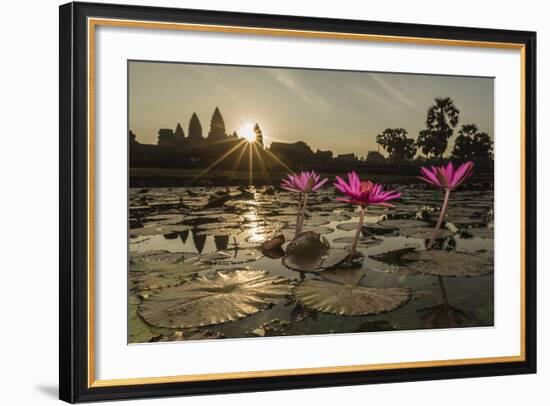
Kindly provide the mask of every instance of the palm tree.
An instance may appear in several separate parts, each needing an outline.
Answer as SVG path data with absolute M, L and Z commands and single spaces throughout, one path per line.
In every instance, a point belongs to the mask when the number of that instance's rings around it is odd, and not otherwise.
M 459 111 L 450 97 L 435 98 L 435 104 L 428 109 L 426 123 L 427 128 L 420 132 L 417 143 L 421 148 L 423 152 L 428 156 L 430 154 L 442 160 L 443 153 L 447 150 L 448 141 L 459 121 Z

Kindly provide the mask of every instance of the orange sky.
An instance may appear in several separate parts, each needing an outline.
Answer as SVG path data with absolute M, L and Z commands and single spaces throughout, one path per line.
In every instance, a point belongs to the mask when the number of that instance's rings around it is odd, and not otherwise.
M 214 108 L 218 106 L 224 118 L 227 131 L 239 130 L 251 123 L 259 122 L 267 146 L 273 141 L 293 142 L 303 140 L 314 149 L 331 150 L 336 154 L 350 152 L 364 157 L 369 150 L 377 150 L 375 136 L 387 128 L 401 127 L 406 129 L 411 137 L 416 138 L 425 125 L 426 112 L 435 97 L 451 97 L 461 112 L 459 125 L 473 123 L 493 137 L 494 82 L 492 78 L 340 71 L 168 63 L 130 61 L 129 66 L 129 127 L 137 136 L 138 141 L 144 143 L 156 143 L 159 128 L 175 128 L 179 121 L 187 134 L 188 122 L 193 112 L 197 113 L 202 124 L 204 137 L 208 132 L 210 120 Z M 452 148 L 452 139 L 448 151 Z

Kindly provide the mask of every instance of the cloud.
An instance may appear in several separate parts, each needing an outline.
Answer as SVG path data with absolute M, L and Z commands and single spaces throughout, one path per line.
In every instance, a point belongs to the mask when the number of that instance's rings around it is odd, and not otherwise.
M 299 97 L 303 102 L 320 111 L 325 111 L 330 107 L 329 103 L 322 97 L 317 94 L 313 89 L 309 89 L 299 83 L 299 81 L 295 80 L 291 71 L 285 71 L 273 69 L 269 69 L 265 71 L 279 83 Z
M 383 78 L 381 74 L 371 73 L 370 76 L 373 80 L 377 82 L 381 87 L 398 101 L 417 112 L 423 113 L 423 110 L 415 103 L 405 94 L 397 88 L 390 83 L 387 79 Z

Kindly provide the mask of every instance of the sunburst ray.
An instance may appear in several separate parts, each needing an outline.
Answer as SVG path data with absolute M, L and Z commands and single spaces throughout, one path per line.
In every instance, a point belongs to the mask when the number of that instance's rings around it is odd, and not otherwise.
M 280 159 L 275 155 L 272 153 L 267 149 L 263 150 L 271 157 L 275 160 L 289 172 L 294 173 L 294 171 Z
M 243 140 L 236 145 L 227 151 L 219 158 L 205 169 L 189 181 L 186 185 L 187 186 L 191 185 L 192 183 L 209 171 L 230 155 L 240 146 L 246 142 L 247 141 Z
M 259 145 L 260 144 L 255 141 L 251 143 L 254 149 L 254 152 L 258 159 L 264 180 L 268 180 L 271 181 L 271 178 L 265 164 L 257 145 Z

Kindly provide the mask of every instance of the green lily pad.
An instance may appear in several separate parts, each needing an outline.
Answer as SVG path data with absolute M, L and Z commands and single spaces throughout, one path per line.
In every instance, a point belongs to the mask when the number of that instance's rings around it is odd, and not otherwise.
M 151 236 L 164 234 L 170 232 L 165 230 L 163 226 L 150 226 L 152 227 L 147 227 L 133 228 L 129 230 L 130 237 L 134 237 Z
M 178 224 L 182 222 L 185 218 L 185 216 L 178 214 L 159 214 L 146 217 L 144 219 L 148 226 L 157 225 L 169 225 Z
M 382 240 L 377 238 L 371 237 L 367 237 L 363 236 L 358 239 L 358 247 L 368 248 L 382 244 Z M 355 237 L 350 236 L 346 237 L 335 238 L 332 242 L 335 244 L 341 244 L 352 245 L 354 238 Z
M 151 339 L 152 342 L 164 342 L 183 341 L 198 340 L 213 339 L 217 339 L 224 338 L 223 333 L 207 330 L 189 329 L 184 331 L 176 331 L 171 333 L 163 334 L 156 336 Z
M 412 228 L 408 228 L 400 229 L 399 232 L 400 235 L 405 237 L 421 239 L 430 239 L 433 232 L 433 228 L 421 227 L 414 227 Z M 440 229 L 436 238 L 437 239 L 444 239 L 452 236 L 455 234 L 451 231 L 446 229 Z
M 200 261 L 206 264 L 215 265 L 235 265 L 250 262 L 257 260 L 263 256 L 259 251 L 252 249 L 246 249 L 244 250 L 239 250 L 237 255 L 224 251 L 216 251 L 218 252 L 204 254 L 199 257 Z
M 221 228 L 238 228 L 240 227 L 240 223 L 232 222 L 212 222 L 210 223 L 206 223 L 197 225 L 197 229 L 202 230 L 207 230 Z
M 429 223 L 420 220 L 412 219 L 387 219 L 389 220 L 384 220 L 378 223 L 381 227 L 394 228 L 401 230 L 401 229 L 412 228 L 428 227 Z
M 484 220 L 480 218 L 458 217 L 446 217 L 445 220 L 448 223 L 450 223 L 461 226 L 472 225 L 481 224 L 485 221 Z
M 302 272 L 321 272 L 333 268 L 346 260 L 349 254 L 349 250 L 340 248 L 330 248 L 322 254 L 313 255 L 312 257 L 292 255 L 286 254 L 283 260 L 283 264 L 287 267 L 294 270 Z
M 196 233 L 196 235 L 201 236 L 215 236 L 232 235 L 236 235 L 240 233 L 241 231 L 240 229 L 232 228 L 220 228 L 216 229 L 212 228 L 211 229 L 199 230 Z
M 185 258 L 182 253 L 163 253 L 153 252 L 153 253 L 131 257 L 130 262 L 129 282 L 130 290 L 140 292 L 157 290 L 176 285 L 184 282 L 207 268 L 198 262 L 196 257 Z
M 471 236 L 480 238 L 493 239 L 494 237 L 494 228 L 470 228 L 462 230 L 462 232 Z
M 349 254 L 348 250 L 340 248 L 331 248 L 327 240 L 316 233 L 311 231 L 307 231 L 300 234 L 289 243 L 286 248 L 286 254 L 282 261 L 285 266 L 296 271 L 307 272 L 320 272 L 335 266 L 346 260 Z
M 323 273 L 323 279 L 309 279 L 302 282 L 294 288 L 294 296 L 305 305 L 314 310 L 332 314 L 350 316 L 361 316 L 384 313 L 393 310 L 407 302 L 410 298 L 410 290 L 406 288 L 377 288 L 358 285 L 365 273 L 363 270 L 336 270 Z
M 351 216 L 348 215 L 343 213 L 325 212 L 314 212 L 314 215 L 325 219 L 330 222 L 338 222 L 347 221 L 351 219 Z
M 493 263 L 487 258 L 474 254 L 459 252 L 453 252 L 438 250 L 425 250 L 421 251 L 417 251 L 405 254 L 402 258 L 408 261 L 413 261 L 406 266 L 417 272 L 427 274 L 441 276 L 466 277 L 471 277 L 484 275 L 493 272 Z
M 343 231 L 349 231 L 356 230 L 358 226 L 358 222 L 352 222 L 348 223 L 337 224 L 336 228 Z
M 141 317 L 137 313 L 137 308 L 140 302 L 139 298 L 135 296 L 129 296 L 128 313 L 128 343 L 142 343 L 151 341 L 157 334 L 156 328 L 145 323 Z
M 219 324 L 243 318 L 259 312 L 268 306 L 279 302 L 291 293 L 291 284 L 288 279 L 278 276 L 268 276 L 268 272 L 263 270 L 236 270 L 228 272 L 216 272 L 210 277 L 202 276 L 185 284 L 164 290 L 145 301 L 138 308 L 139 313 L 149 324 L 160 327 L 173 328 L 185 328 L 206 326 Z

